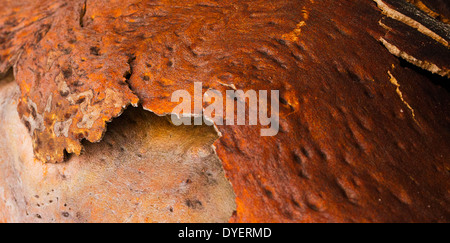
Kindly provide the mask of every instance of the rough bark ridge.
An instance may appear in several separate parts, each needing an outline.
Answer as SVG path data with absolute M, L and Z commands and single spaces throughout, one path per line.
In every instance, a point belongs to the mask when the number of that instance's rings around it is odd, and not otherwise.
M 421 68 L 442 76 L 450 78 L 450 44 L 450 26 L 434 18 L 434 17 L 406 2 L 395 0 L 375 0 L 378 6 L 387 17 L 383 17 L 379 23 L 388 32 L 380 40 L 391 53 Z
M 193 90 L 193 82 L 202 81 L 205 89 L 211 88 L 223 91 L 232 85 L 243 90 L 281 90 L 280 135 L 268 138 L 260 137 L 258 126 L 218 126 L 223 136 L 215 145 L 236 195 L 237 212 L 231 221 L 257 222 L 306 221 L 449 221 L 449 150 L 450 96 L 446 90 L 430 82 L 430 77 L 416 71 L 396 58 L 379 42 L 386 34 L 386 28 L 378 23 L 383 15 L 373 0 L 314 1 L 288 0 L 224 1 L 202 0 L 179 1 L 33 0 L 15 1 L 1 0 L 5 12 L 0 19 L 0 73 L 12 67 L 21 91 L 19 113 L 32 134 L 35 156 L 45 162 L 62 162 L 65 152 L 80 154 L 82 138 L 95 143 L 103 137 L 106 122 L 119 115 L 127 105 L 141 103 L 143 107 L 160 115 L 170 113 L 176 104 L 170 102 L 171 93 L 179 89 Z

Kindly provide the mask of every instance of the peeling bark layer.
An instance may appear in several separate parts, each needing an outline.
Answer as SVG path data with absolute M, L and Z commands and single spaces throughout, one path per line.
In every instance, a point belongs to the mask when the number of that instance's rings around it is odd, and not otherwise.
M 18 112 L 32 134 L 35 156 L 44 162 L 61 162 L 65 152 L 80 154 L 81 140 L 98 141 L 103 137 L 106 122 L 119 115 L 127 105 L 141 103 L 144 108 L 159 115 L 170 114 L 175 104 L 169 101 L 171 94 L 178 89 L 193 91 L 193 82 L 203 82 L 204 89 L 212 88 L 223 92 L 231 86 L 244 90 L 281 90 L 280 133 L 274 137 L 260 137 L 260 126 L 217 126 L 223 136 L 215 143 L 219 157 L 236 194 L 237 213 L 229 220 L 235 222 L 348 222 L 449 221 L 449 152 L 450 95 L 445 89 L 430 82 L 432 78 L 402 65 L 379 41 L 387 30 L 378 24 L 383 15 L 373 0 L 315 1 L 284 0 L 262 1 L 105 1 L 100 0 L 74 1 L 23 1 L 19 3 L 4 0 L 6 12 L 0 19 L 0 72 L 12 66 L 21 92 Z
M 412 64 L 436 74 L 449 78 L 450 76 L 450 48 L 449 44 L 450 38 L 450 26 L 436 19 L 410 4 L 401 0 L 375 0 L 378 6 L 387 17 L 380 20 L 379 24 L 387 31 L 386 35 L 379 39 L 391 53 L 396 56 L 404 59 Z M 416 4 L 421 6 L 417 0 Z

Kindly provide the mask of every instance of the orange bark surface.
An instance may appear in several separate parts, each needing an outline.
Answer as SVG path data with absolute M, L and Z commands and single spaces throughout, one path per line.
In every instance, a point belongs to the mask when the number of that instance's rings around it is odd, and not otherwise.
M 193 93 L 194 82 L 202 82 L 204 91 L 214 89 L 224 92 L 232 85 L 241 90 L 280 90 L 280 133 L 274 137 L 260 137 L 260 126 L 217 126 L 222 136 L 214 145 L 235 193 L 237 208 L 230 222 L 348 222 L 449 221 L 450 96 L 448 90 L 437 84 L 449 80 L 421 72 L 392 55 L 379 41 L 388 31 L 378 23 L 383 16 L 375 1 L 363 0 L 290 0 L 220 1 L 204 0 L 174 1 L 67 0 L 17 1 L 1 0 L 4 11 L 0 19 L 0 73 L 12 68 L 21 92 L 18 112 L 31 133 L 36 158 L 45 162 L 63 162 L 65 153 L 81 154 L 81 139 L 96 143 L 102 139 L 107 122 L 120 115 L 127 106 L 139 104 L 158 115 L 170 114 L 177 104 L 170 101 L 172 92 L 183 88 Z

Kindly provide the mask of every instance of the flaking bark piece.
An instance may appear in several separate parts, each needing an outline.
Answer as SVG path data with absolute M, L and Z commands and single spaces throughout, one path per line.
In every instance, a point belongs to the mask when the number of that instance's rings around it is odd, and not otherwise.
M 20 6 L 16 6 L 0 19 L 1 33 L 0 72 L 15 64 L 16 80 L 20 86 L 21 92 L 21 97 L 18 109 L 22 119 L 28 128 L 33 137 L 35 155 L 37 159 L 47 162 L 62 162 L 64 158 L 64 152 L 80 154 L 82 149 L 80 141 L 86 139 L 95 143 L 101 139 L 105 129 L 105 123 L 120 114 L 125 107 L 130 104 L 137 105 L 138 99 L 128 87 L 126 74 L 131 72 L 130 61 L 131 55 L 121 51 L 117 43 L 102 42 L 102 36 L 94 30 L 83 29 L 80 25 L 80 10 L 84 5 L 84 1 L 25 1 L 21 1 Z
M 385 36 L 380 39 L 380 40 L 391 53 L 399 57 L 404 59 L 412 64 L 436 74 L 446 77 L 450 77 L 450 49 L 442 45 L 441 45 L 431 38 L 422 34 L 411 27 L 403 23 L 390 18 L 383 18 L 380 22 L 382 26 L 386 28 L 388 31 Z

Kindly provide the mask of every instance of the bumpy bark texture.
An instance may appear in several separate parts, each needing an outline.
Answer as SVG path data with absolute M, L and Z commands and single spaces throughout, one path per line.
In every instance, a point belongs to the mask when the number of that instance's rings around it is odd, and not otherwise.
M 1 0 L 5 10 L 0 19 L 0 72 L 5 72 L 12 66 L 21 93 L 18 106 L 20 116 L 31 133 L 35 157 L 43 162 L 63 162 L 65 152 L 78 154 L 82 152 L 81 140 L 101 141 L 107 122 L 120 115 L 126 106 L 139 104 L 158 115 L 169 114 L 177 104 L 170 102 L 171 93 L 180 89 L 193 90 L 193 82 L 203 82 L 204 91 L 210 88 L 224 92 L 231 87 L 244 90 L 280 90 L 280 133 L 274 137 L 260 137 L 260 126 L 217 126 L 223 136 L 214 144 L 236 195 L 236 211 L 230 222 L 316 222 L 329 221 L 342 222 L 449 221 L 450 131 L 450 96 L 448 90 L 432 82 L 448 82 L 448 79 L 421 72 L 399 59 L 395 55 L 424 68 L 430 63 L 445 71 L 448 66 L 448 25 L 430 23 L 425 16 L 414 20 L 435 34 L 401 21 L 381 8 L 380 2 L 399 12 L 401 1 L 343 0 L 287 0 L 221 1 L 205 0 L 171 1 L 70 0 L 17 1 Z M 429 55 L 413 42 L 402 43 L 402 37 L 408 34 L 427 39 L 426 45 L 440 48 L 441 55 Z M 387 23 L 386 17 L 401 23 Z M 449 73 L 435 72 L 445 77 Z
M 450 26 L 443 23 L 417 8 L 407 2 L 395 0 L 374 0 L 386 16 L 378 23 L 387 30 L 387 34 L 379 39 L 392 54 L 404 59 L 412 64 L 436 74 L 446 77 L 450 77 L 450 44 Z

